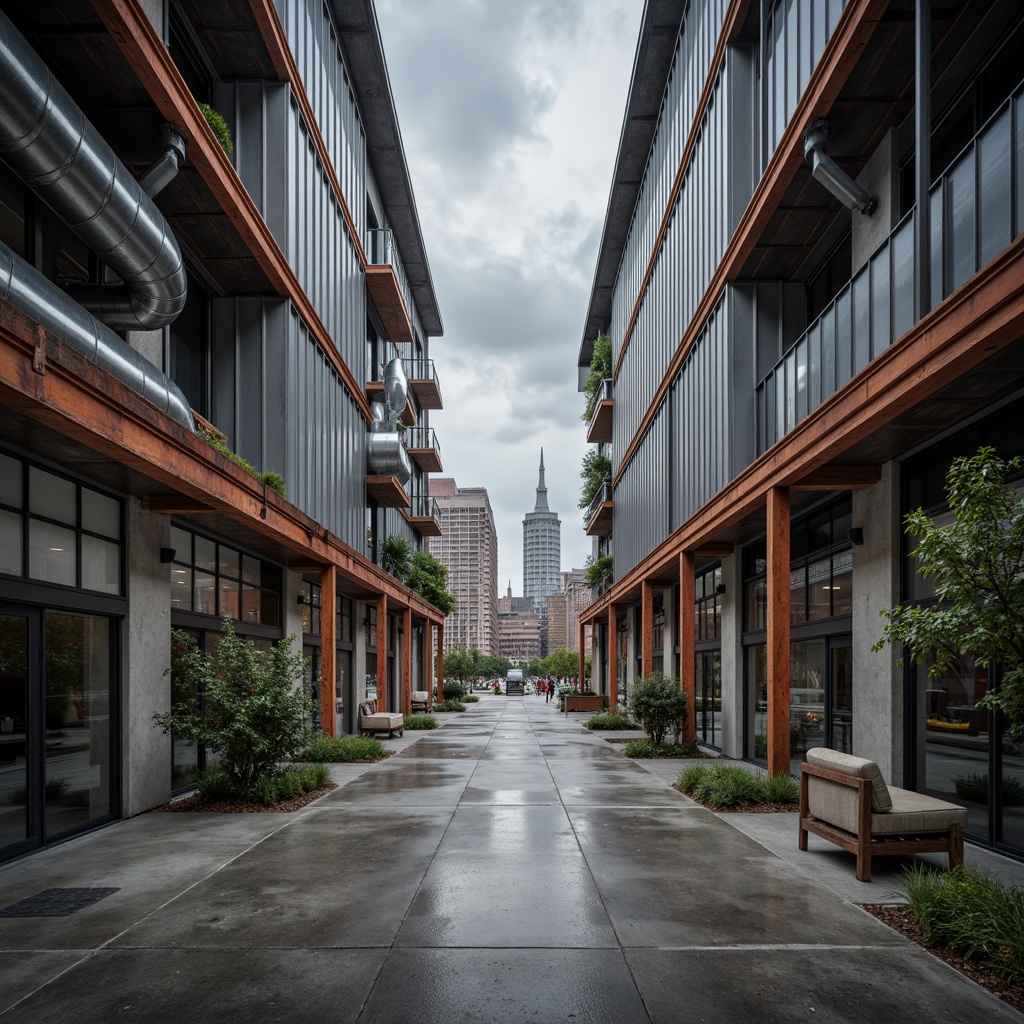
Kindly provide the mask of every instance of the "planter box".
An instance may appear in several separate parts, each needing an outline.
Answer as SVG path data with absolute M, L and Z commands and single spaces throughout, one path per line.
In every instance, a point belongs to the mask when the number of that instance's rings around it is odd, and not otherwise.
M 601 694 L 570 694 L 565 695 L 564 712 L 577 711 L 603 711 L 606 706 L 606 697 Z

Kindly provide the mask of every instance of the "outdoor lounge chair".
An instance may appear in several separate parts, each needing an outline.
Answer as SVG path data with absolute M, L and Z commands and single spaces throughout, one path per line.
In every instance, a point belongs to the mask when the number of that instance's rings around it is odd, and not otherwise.
M 887 786 L 877 765 L 873 761 L 821 747 L 807 750 L 800 774 L 799 850 L 807 851 L 807 833 L 811 832 L 856 854 L 856 878 L 867 883 L 871 878 L 872 856 L 932 852 L 948 852 L 950 869 L 963 863 L 963 832 L 968 820 L 967 811 L 958 805 L 923 794 Z
M 358 708 L 359 730 L 362 735 L 371 735 L 377 733 L 388 733 L 389 737 L 395 734 L 402 737 L 404 730 L 404 715 L 400 712 L 377 712 L 377 700 L 373 699 L 360 704 Z

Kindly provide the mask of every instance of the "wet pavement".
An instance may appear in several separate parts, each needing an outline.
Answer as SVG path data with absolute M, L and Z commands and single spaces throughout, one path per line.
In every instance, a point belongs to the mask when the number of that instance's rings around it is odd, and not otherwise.
M 715 815 L 670 788 L 680 765 L 627 761 L 619 748 L 538 699 L 487 696 L 462 715 L 446 715 L 444 728 L 386 742 L 397 754 L 373 766 L 335 766 L 338 789 L 298 812 L 282 815 L 146 814 L 0 868 L 0 909 L 48 888 L 115 887 L 119 890 L 69 917 L 0 918 L 0 1023 L 64 1021 L 367 1022 L 374 1024 L 721 1022 L 1022 1022 L 1024 1017 L 868 915 L 854 903 L 890 900 L 892 874 L 877 869 L 870 887 L 854 881 L 853 857 L 823 843 L 797 853 L 795 815 Z

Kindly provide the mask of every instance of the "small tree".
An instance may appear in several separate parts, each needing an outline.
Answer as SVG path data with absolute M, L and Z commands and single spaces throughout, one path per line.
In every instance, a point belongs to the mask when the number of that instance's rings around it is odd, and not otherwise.
M 471 654 L 461 647 L 457 647 L 445 652 L 444 659 L 444 665 L 446 681 L 446 692 L 452 679 L 465 680 L 472 677 L 474 666 L 474 662 Z
M 687 718 L 687 694 L 680 689 L 678 681 L 664 676 L 661 672 L 655 672 L 650 675 L 637 680 L 634 684 L 629 695 L 629 709 L 633 718 L 641 723 L 645 732 L 655 744 L 663 743 L 668 732 L 677 728 L 679 723 Z
M 920 540 L 913 554 L 920 562 L 917 572 L 935 582 L 936 605 L 928 607 L 897 607 L 880 613 L 889 620 L 874 650 L 891 643 L 905 645 L 916 662 L 933 658 L 928 668 L 929 677 L 942 677 L 961 654 L 970 653 L 978 663 L 1003 669 L 999 690 L 990 690 L 979 703 L 986 708 L 1002 711 L 1014 726 L 1024 722 L 1024 499 L 1004 483 L 1007 476 L 1024 470 L 1024 459 L 1001 460 L 993 447 L 982 447 L 975 456 L 955 458 L 946 476 L 947 501 L 956 518 L 950 526 L 940 526 L 920 509 L 906 515 L 906 532 Z
M 280 764 L 305 748 L 310 739 L 309 723 L 315 711 L 303 688 L 305 660 L 301 653 L 293 652 L 294 634 L 265 653 L 249 640 L 236 636 L 230 619 L 225 618 L 216 650 L 210 655 L 197 649 L 193 637 L 182 631 L 172 630 L 172 673 L 183 682 L 190 696 L 167 711 L 153 715 L 156 726 L 177 736 L 203 744 L 207 751 L 219 755 L 219 766 L 228 777 L 236 796 L 247 796 L 254 787 L 278 774 Z
M 579 658 L 578 653 L 572 652 L 561 646 L 550 653 L 544 660 L 544 672 L 560 679 L 572 679 L 579 676 Z
M 428 552 L 416 551 L 411 555 L 411 565 L 406 581 L 412 590 L 439 609 L 446 617 L 455 611 L 457 603 L 455 597 L 447 590 L 448 568 Z

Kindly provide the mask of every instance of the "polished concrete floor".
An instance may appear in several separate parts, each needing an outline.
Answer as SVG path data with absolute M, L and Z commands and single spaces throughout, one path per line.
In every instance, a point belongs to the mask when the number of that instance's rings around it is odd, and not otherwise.
M 336 766 L 337 790 L 301 811 L 285 815 L 146 814 L 0 868 L 0 909 L 48 888 L 117 888 L 117 892 L 68 917 L 0 918 L 0 1022 L 369 1022 L 373 1024 L 721 1022 L 1022 1022 L 1022 1016 L 872 918 L 855 903 L 891 900 L 891 876 L 880 871 L 869 887 L 853 879 L 853 858 L 825 844 L 797 854 L 794 816 L 715 815 L 670 788 L 679 765 L 628 762 L 617 747 L 537 698 L 486 698 L 436 731 L 387 742 L 397 754 L 374 766 Z

